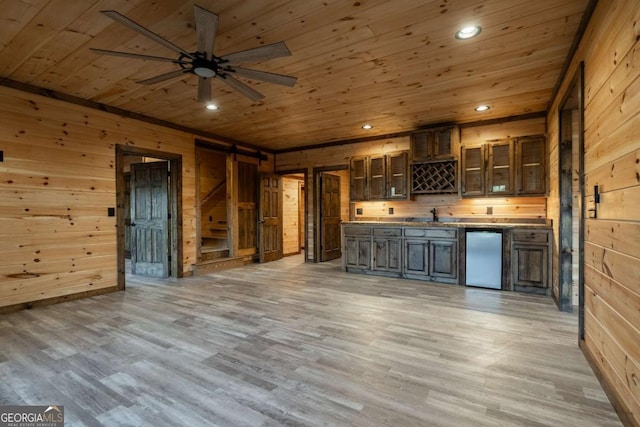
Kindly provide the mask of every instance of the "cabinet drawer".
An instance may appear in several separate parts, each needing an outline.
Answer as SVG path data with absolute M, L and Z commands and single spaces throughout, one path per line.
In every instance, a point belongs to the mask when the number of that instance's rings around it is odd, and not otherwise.
M 371 228 L 369 227 L 353 226 L 345 226 L 344 229 L 344 234 L 347 235 L 354 236 L 358 236 L 371 235 Z
M 549 234 L 547 231 L 525 230 L 514 230 L 512 233 L 512 237 L 513 241 L 520 242 L 543 243 L 548 243 Z
M 404 236 L 409 237 L 437 238 L 452 239 L 457 238 L 457 230 L 453 229 L 427 228 L 429 229 L 417 228 L 406 228 Z
M 402 234 L 402 230 L 399 228 L 373 228 L 373 235 L 376 236 L 383 236 L 400 237 Z

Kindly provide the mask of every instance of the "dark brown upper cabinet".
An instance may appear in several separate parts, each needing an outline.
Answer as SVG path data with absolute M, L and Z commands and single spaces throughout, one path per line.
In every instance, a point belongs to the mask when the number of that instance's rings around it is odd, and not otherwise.
M 386 156 L 383 155 L 369 156 L 369 186 L 370 190 L 369 195 L 369 200 L 384 200 L 387 194 L 386 187 Z
M 514 191 L 513 186 L 514 176 L 513 147 L 513 141 L 506 141 L 492 144 L 488 146 L 488 165 L 487 169 L 488 175 L 488 182 L 487 189 L 488 195 L 513 195 Z
M 517 186 L 516 190 L 518 194 L 527 195 L 544 194 L 547 192 L 546 183 L 546 149 L 545 138 L 542 136 L 530 137 L 519 138 L 516 145 L 517 171 Z
M 419 131 L 411 134 L 411 161 L 415 163 L 439 160 L 449 160 L 454 158 L 454 142 L 459 137 L 458 127 L 445 127 Z
M 408 154 L 405 150 L 401 152 L 391 153 L 387 155 L 387 199 L 406 199 L 408 196 Z
M 481 196 L 485 195 L 485 146 L 479 146 L 477 147 L 463 147 L 461 155 L 462 183 L 462 192 L 463 196 Z
M 546 171 L 546 140 L 544 136 L 528 136 L 506 140 L 492 141 L 480 146 L 470 147 L 462 147 L 461 154 L 462 187 L 461 191 L 463 197 L 483 196 L 514 196 L 545 195 L 547 190 Z
M 369 192 L 368 189 L 368 157 L 354 157 L 350 159 L 350 199 L 354 201 L 367 200 Z
M 350 159 L 350 197 L 351 201 L 402 199 L 408 198 L 408 153 L 404 151 L 382 155 L 377 155 L 354 157 Z

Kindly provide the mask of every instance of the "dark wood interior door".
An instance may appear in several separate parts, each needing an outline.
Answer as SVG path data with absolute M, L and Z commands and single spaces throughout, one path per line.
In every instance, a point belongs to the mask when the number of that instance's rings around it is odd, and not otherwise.
M 131 265 L 133 274 L 154 277 L 169 277 L 169 232 L 168 223 L 169 215 L 168 190 L 169 162 L 131 164 L 131 186 L 130 201 L 131 223 Z
M 124 173 L 125 189 L 125 199 L 124 210 L 125 214 L 124 218 L 125 228 L 125 259 L 131 259 L 131 217 L 131 173 L 129 172 Z
M 260 191 L 259 233 L 260 237 L 259 254 L 261 263 L 272 261 L 283 258 L 283 245 L 282 238 L 283 232 L 282 219 L 282 181 L 281 176 L 273 174 L 262 174 L 260 180 Z
M 340 224 L 341 220 L 340 211 L 340 176 L 322 173 L 320 177 L 321 195 L 320 240 L 321 238 L 320 262 L 336 259 L 341 257 L 341 237 Z

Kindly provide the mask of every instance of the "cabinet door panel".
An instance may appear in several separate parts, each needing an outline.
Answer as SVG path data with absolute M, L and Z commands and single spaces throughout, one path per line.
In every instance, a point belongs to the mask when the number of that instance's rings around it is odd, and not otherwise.
M 405 152 L 396 153 L 387 155 L 387 198 L 392 199 L 403 199 L 408 197 L 408 158 L 406 150 Z
M 545 194 L 546 190 L 545 141 L 544 137 L 538 137 L 536 138 L 519 138 L 517 142 L 518 174 L 518 187 L 517 189 L 519 194 Z
M 436 131 L 435 136 L 435 143 L 433 151 L 433 158 L 440 160 L 444 159 L 448 159 L 452 157 L 452 132 L 455 131 L 451 128 Z
M 367 163 L 365 157 L 353 157 L 350 162 L 350 198 L 354 201 L 361 201 L 367 199 Z
M 512 278 L 514 287 L 525 287 L 548 288 L 548 265 L 547 261 L 548 257 L 548 250 L 547 246 L 528 246 L 514 245 L 512 252 L 513 277 Z
M 453 279 L 457 278 L 457 243 L 454 241 L 430 241 L 430 248 L 431 259 L 430 266 L 430 275 L 435 278 L 448 278 Z
M 411 134 L 411 158 L 413 162 L 419 162 L 431 160 L 432 156 L 431 152 L 433 146 L 435 142 L 435 137 L 433 131 L 424 131 L 422 132 L 418 132 Z
M 345 265 L 348 267 L 363 269 L 370 269 L 371 265 L 371 242 L 370 238 L 354 237 L 348 235 L 345 239 L 345 247 L 346 251 L 345 258 Z
M 353 267 L 357 266 L 358 262 L 358 239 L 353 237 L 345 237 L 345 265 L 348 267 Z
M 373 269 L 375 270 L 401 272 L 401 239 L 374 239 L 374 260 Z
M 423 241 L 418 240 L 414 241 L 410 240 L 405 242 L 405 274 L 412 274 L 428 276 L 429 272 L 429 242 L 425 240 Z
M 488 186 L 488 191 L 489 195 L 504 195 L 513 194 L 513 144 L 510 140 L 509 142 L 499 143 L 493 144 L 489 146 Z
M 477 196 L 485 194 L 485 183 L 484 185 L 485 175 L 484 146 L 465 148 L 462 151 L 462 159 L 463 189 L 462 191 L 464 196 Z
M 385 199 L 386 193 L 386 170 L 385 159 L 384 155 L 379 157 L 371 157 L 369 161 L 370 180 L 369 195 L 369 199 Z

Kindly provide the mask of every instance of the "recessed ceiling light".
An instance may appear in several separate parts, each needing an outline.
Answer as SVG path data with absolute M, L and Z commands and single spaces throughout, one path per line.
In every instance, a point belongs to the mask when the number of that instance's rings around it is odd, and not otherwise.
M 469 39 L 474 37 L 478 35 L 482 30 L 483 29 L 479 26 L 468 26 L 459 30 L 455 35 L 456 39 L 461 40 Z
M 368 130 L 373 128 L 374 127 L 370 124 L 364 124 L 362 127 L 363 129 Z
M 216 105 L 212 103 L 208 103 L 206 106 L 206 109 L 211 110 L 217 110 L 219 107 Z
M 478 112 L 482 112 L 486 111 L 490 109 L 490 106 L 488 105 L 479 105 L 473 109 Z

